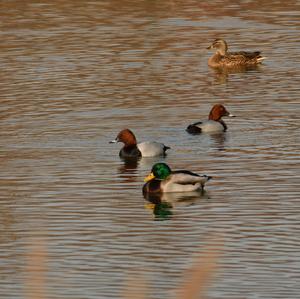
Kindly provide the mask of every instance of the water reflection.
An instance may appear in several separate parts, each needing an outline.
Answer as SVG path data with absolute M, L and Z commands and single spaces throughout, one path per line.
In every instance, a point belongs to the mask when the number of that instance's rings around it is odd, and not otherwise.
M 210 136 L 213 142 L 214 142 L 213 146 L 218 150 L 220 151 L 224 151 L 225 149 L 226 136 L 226 132 L 222 132 L 220 133 L 210 134 Z
M 207 191 L 203 190 L 202 191 L 188 192 L 153 193 L 143 193 L 144 199 L 149 202 L 145 206 L 145 208 L 150 210 L 153 215 L 155 220 L 170 220 L 173 215 L 174 214 L 172 210 L 174 207 L 181 208 L 193 205 L 197 203 L 197 201 L 209 198 Z
M 149 169 L 150 170 L 155 163 L 162 161 L 165 157 L 133 157 L 127 158 L 129 157 L 125 158 L 120 158 L 123 163 L 124 164 L 120 167 L 119 168 L 119 173 L 123 174 L 126 173 L 132 173 L 132 174 L 136 173 L 136 169 L 139 167 L 141 167 L 145 169 Z
M 226 150 L 226 144 L 228 141 L 228 131 L 226 132 L 218 132 L 202 133 L 197 135 L 193 135 L 193 139 L 196 144 L 197 144 L 200 151 L 199 153 L 202 153 L 203 149 L 202 150 L 203 144 L 209 144 L 209 146 L 215 150 L 219 151 L 223 151 Z
M 248 72 L 260 72 L 262 69 L 262 65 L 245 66 L 241 65 L 241 66 L 226 67 L 222 67 L 210 68 L 214 78 L 217 83 L 222 84 L 227 83 L 230 77 L 230 75 L 236 74 L 240 74 Z
M 298 175 L 298 138 L 299 84 L 294 83 L 299 79 L 299 1 L 262 2 L 258 1 L 229 1 L 205 2 L 193 1 L 122 1 L 105 1 L 10 1 L 1 1 L 2 39 L 0 57 L 2 66 L 1 81 L 1 166 L 0 185 L 1 189 L 0 236 L 1 279 L 0 298 L 24 298 L 21 276 L 26 278 L 28 271 L 24 266 L 24 253 L 37 229 L 44 228 L 48 235 L 49 263 L 47 289 L 49 298 L 106 298 L 119 298 L 122 290 L 121 282 L 127 270 L 143 269 L 156 286 L 152 298 L 167 298 L 180 279 L 180 271 L 190 263 L 189 259 L 210 232 L 225 233 L 226 252 L 220 263 L 224 268 L 209 298 L 299 298 L 299 262 L 298 213 L 300 209 Z M 162 194 L 146 201 L 141 195 L 142 180 L 156 162 L 167 160 L 178 169 L 203 170 L 214 177 L 207 189 L 212 191 L 209 201 L 198 192 L 194 197 L 186 193 Z M 204 48 L 216 35 L 232 40 L 237 49 L 257 45 L 270 59 L 262 66 L 249 69 L 210 69 L 207 65 L 208 53 Z M 116 128 L 131 127 L 139 136 L 165 142 L 173 148 L 166 158 L 127 160 L 119 160 L 116 148 L 108 144 L 107 136 L 113 136 Z M 184 129 L 189 119 L 198 119 L 199 113 L 204 116 L 217 99 L 224 99 L 229 108 L 238 111 L 239 121 L 229 123 L 228 132 L 218 135 L 189 136 Z M 144 203 L 149 204 L 150 210 L 144 209 Z M 153 221 L 152 217 L 168 221 Z
M 119 166 L 119 171 L 121 174 L 126 173 L 135 173 L 135 171 L 137 168 L 141 159 L 141 157 L 131 157 L 129 158 L 121 158 L 123 164 L 120 168 Z
M 147 169 L 148 171 L 148 172 L 152 169 L 153 165 L 159 162 L 164 162 L 164 161 L 166 157 L 144 157 L 146 158 L 142 158 L 140 162 L 140 165 L 143 169 Z
M 145 204 L 145 208 L 149 210 L 150 210 L 153 215 L 155 220 L 170 220 L 173 214 L 172 209 L 173 207 L 171 203 L 165 202 L 160 202 L 155 204 L 151 203 Z
M 15 224 L 15 216 L 13 212 L 5 203 L 1 201 L 0 220 L 1 233 L 0 236 L 0 244 L 4 244 L 17 239 L 17 236 L 14 230 L 13 231 L 13 227 Z

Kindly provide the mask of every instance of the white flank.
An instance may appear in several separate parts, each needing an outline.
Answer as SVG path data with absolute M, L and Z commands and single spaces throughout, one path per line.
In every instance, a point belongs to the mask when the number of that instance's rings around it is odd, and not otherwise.
M 164 154 L 164 144 L 161 143 L 148 141 L 149 142 L 144 142 L 137 144 L 138 149 L 139 149 L 142 154 L 142 157 L 149 157 L 160 156 Z
M 162 188 L 164 192 L 188 192 L 192 191 L 201 190 L 204 185 L 208 180 L 208 176 L 197 176 L 191 175 L 184 173 L 176 173 L 171 175 L 171 177 L 166 180 L 162 182 Z
M 224 130 L 224 128 L 222 124 L 216 121 L 212 120 L 208 120 L 199 125 L 197 125 L 200 129 L 201 127 L 202 132 L 223 132 Z

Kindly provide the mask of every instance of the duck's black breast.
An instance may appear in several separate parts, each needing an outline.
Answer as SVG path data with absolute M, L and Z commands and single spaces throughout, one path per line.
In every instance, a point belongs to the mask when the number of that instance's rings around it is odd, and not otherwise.
M 224 129 L 224 132 L 228 131 L 227 130 L 227 126 L 223 120 L 218 121 L 221 123 Z
M 137 157 L 141 157 L 142 156 L 140 151 L 135 144 L 131 146 L 126 146 L 121 149 L 119 153 L 119 156 L 123 158 Z
M 143 188 L 143 192 L 144 194 L 147 193 L 158 193 L 162 192 L 161 187 L 160 189 L 161 184 L 161 180 L 153 179 L 144 184 Z

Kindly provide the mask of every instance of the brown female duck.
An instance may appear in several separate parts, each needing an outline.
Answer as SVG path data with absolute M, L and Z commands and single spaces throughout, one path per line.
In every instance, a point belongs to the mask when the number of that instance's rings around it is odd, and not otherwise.
M 217 39 L 206 49 L 216 49 L 215 55 L 211 56 L 208 61 L 208 65 L 215 68 L 222 67 L 229 67 L 250 66 L 254 66 L 262 62 L 266 58 L 261 56 L 259 51 L 251 52 L 240 51 L 238 52 L 228 52 L 228 47 L 226 42 L 222 39 Z

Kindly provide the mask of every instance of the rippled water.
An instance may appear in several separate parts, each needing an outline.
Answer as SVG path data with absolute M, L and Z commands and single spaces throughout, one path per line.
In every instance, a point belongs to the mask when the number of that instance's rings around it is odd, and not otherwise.
M 189 267 L 194 256 L 201 253 L 205 245 L 216 236 L 224 241 L 217 274 L 208 292 L 208 298 L 299 298 L 300 289 L 299 218 L 299 92 L 300 76 L 299 3 L 295 1 L 218 1 L 214 3 L 193 1 L 6 1 L 1 3 L 0 148 L 1 169 L 0 226 L 0 298 L 25 298 L 29 275 L 28 254 L 36 235 L 41 235 L 46 253 L 45 278 L 46 294 L 51 298 L 121 298 L 126 288 L 126 280 L 137 274 L 149 283 L 149 298 L 172 298 L 173 289 L 182 281 L 183 270 Z M 152 207 L 142 194 L 143 179 L 155 162 L 163 160 L 175 169 L 186 169 L 214 176 L 207 185 L 205 194 L 167 194 L 162 199 L 164 204 Z M 261 50 L 268 59 L 259 68 L 245 72 L 217 72 L 207 66 L 208 57 L 213 54 L 205 49 L 217 36 L 227 40 L 232 50 Z M 165 159 L 144 159 L 128 165 L 118 158 L 120 146 L 108 143 L 122 128 L 131 128 L 139 140 L 155 140 L 164 142 L 172 148 Z M 221 102 L 237 117 L 227 120 L 229 131 L 220 136 L 191 136 L 184 131 L 187 124 L 206 118 L 212 105 Z

